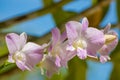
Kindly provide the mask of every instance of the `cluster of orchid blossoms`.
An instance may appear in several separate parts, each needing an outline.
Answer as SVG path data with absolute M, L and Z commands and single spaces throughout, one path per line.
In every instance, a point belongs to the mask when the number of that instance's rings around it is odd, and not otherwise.
M 97 29 L 92 27 L 88 27 L 89 24 L 87 18 L 83 18 L 81 23 L 76 21 L 71 21 L 67 22 L 65 26 L 66 28 L 65 33 L 64 31 L 61 35 L 59 29 L 57 28 L 52 29 L 52 37 L 50 42 L 42 45 L 39 45 L 35 43 L 31 42 L 27 42 L 27 37 L 26 33 L 23 33 L 19 35 L 14 33 L 10 33 L 6 35 L 6 41 L 9 52 L 9 54 L 8 61 L 12 63 L 16 63 L 17 67 L 21 69 L 22 70 L 28 70 L 30 71 L 34 69 L 35 67 L 36 66 L 40 68 L 42 74 L 44 74 L 44 72 L 47 76 L 51 76 L 55 73 L 59 73 L 59 69 L 62 67 L 66 67 L 67 69 L 67 64 L 69 60 L 70 60 L 74 57 L 77 56 L 81 59 L 85 59 L 88 57 L 95 58 L 99 60 L 103 63 L 110 59 L 109 54 L 116 46 L 118 42 L 118 37 L 115 31 L 110 30 L 110 26 L 112 25 L 108 24 L 103 30 L 99 30 Z

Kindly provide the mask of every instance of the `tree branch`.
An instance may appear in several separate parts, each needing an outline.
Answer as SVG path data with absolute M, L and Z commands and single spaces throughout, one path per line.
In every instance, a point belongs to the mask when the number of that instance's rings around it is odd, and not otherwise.
M 0 24 L 0 28 L 10 27 L 11 26 L 18 23 L 28 20 L 35 18 L 48 13 L 51 12 L 56 11 L 54 10 L 58 10 L 56 9 L 71 1 L 73 0 L 63 0 L 58 3 L 56 3 L 50 6 L 44 8 L 35 12 L 29 14 L 23 15 L 25 16 L 20 16 L 13 19 L 8 20 L 4 22 L 1 22 Z

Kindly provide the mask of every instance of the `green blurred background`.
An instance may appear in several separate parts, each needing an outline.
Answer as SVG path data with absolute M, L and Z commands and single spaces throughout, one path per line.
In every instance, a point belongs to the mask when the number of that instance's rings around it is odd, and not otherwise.
M 108 62 L 103 64 L 102 63 L 87 59 L 88 60 L 81 60 L 76 57 L 70 61 L 69 61 L 68 65 L 68 69 L 62 68 L 59 75 L 55 74 L 51 79 L 47 78 L 45 75 L 41 75 L 40 70 L 36 68 L 36 70 L 31 72 L 27 71 L 22 71 L 17 68 L 15 64 L 12 64 L 6 63 L 8 52 L 5 42 L 4 38 L 7 33 L 12 32 L 18 33 L 26 32 L 28 35 L 28 41 L 32 41 L 41 44 L 50 40 L 51 35 L 50 30 L 55 27 L 57 26 L 61 31 L 65 30 L 65 26 L 64 24 L 68 21 L 72 20 L 79 21 L 84 17 L 86 16 L 88 18 L 90 25 L 100 29 L 104 28 L 109 22 L 112 24 L 112 29 L 116 31 L 118 34 L 120 40 L 120 0 L 0 0 L 0 52 L 0 80 L 120 80 L 120 43 L 119 41 L 118 45 L 114 51 L 110 54 L 111 59 L 112 60 Z

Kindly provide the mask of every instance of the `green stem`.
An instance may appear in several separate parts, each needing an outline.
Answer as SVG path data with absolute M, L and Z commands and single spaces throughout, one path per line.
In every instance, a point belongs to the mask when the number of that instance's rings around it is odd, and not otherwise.
M 9 71 L 10 70 L 15 68 L 17 66 L 13 63 L 7 63 L 5 62 L 4 64 L 0 65 L 0 75 L 4 74 L 4 73 Z

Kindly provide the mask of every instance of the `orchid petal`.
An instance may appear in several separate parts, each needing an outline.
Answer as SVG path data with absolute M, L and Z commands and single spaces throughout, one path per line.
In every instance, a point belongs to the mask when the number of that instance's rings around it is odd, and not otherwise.
M 100 54 L 103 55 L 107 55 L 113 50 L 114 50 L 118 43 L 118 37 L 116 37 L 116 39 L 110 43 L 108 44 L 104 44 L 103 46 L 99 51 Z M 110 31 L 106 34 L 114 35 L 117 36 L 116 32 L 112 31 Z
M 109 22 L 106 27 L 104 29 L 104 34 L 105 34 L 110 30 L 111 26 L 111 24 Z
M 22 50 L 22 53 L 23 51 L 26 56 L 26 60 L 25 64 L 28 68 L 32 69 L 36 64 L 42 60 L 43 56 L 43 48 L 40 46 L 34 43 L 30 42 L 28 42 L 24 47 Z
M 16 61 L 16 64 L 18 68 L 20 68 L 23 72 L 26 68 L 25 64 L 21 61 Z M 29 70 L 29 69 L 28 68 L 28 70 Z
M 40 51 L 44 48 L 42 47 L 37 44 L 32 42 L 28 42 L 23 48 L 22 51 L 24 52 L 31 51 L 35 52 L 39 50 Z
M 72 52 L 68 51 L 67 53 L 66 51 L 66 56 L 64 57 L 68 60 L 72 60 L 71 59 L 76 56 L 76 51 Z
M 76 26 L 80 26 L 78 24 L 80 23 L 73 21 L 71 21 L 67 23 L 66 26 L 67 38 L 68 36 L 69 43 L 72 43 L 78 36 L 77 30 L 79 29 L 76 29 Z M 76 25 L 76 23 L 77 23 L 77 24 Z
M 89 23 L 86 17 L 84 19 L 83 17 L 82 24 L 82 32 L 84 32 L 88 27 Z
M 94 28 L 88 28 L 86 31 L 85 37 L 87 44 L 87 52 L 89 56 L 92 55 L 90 56 L 96 57 L 96 54 L 97 50 L 98 50 L 104 45 L 105 41 L 103 32 L 98 30 Z M 92 46 L 92 47 L 91 48 L 91 46 Z
M 27 40 L 27 35 L 24 31 L 21 35 L 20 33 L 20 39 L 21 43 L 18 44 L 21 44 L 21 48 L 22 47 L 26 44 Z
M 20 43 L 19 39 L 20 39 L 19 35 L 18 35 L 14 33 L 9 33 L 11 34 L 7 34 L 6 38 L 6 42 L 8 47 L 8 49 L 10 53 L 10 54 L 14 54 L 17 50 L 19 50 L 21 46 L 20 46 L 19 42 Z
M 30 52 L 32 53 L 27 53 L 26 56 L 26 63 L 25 61 L 26 65 L 27 66 L 31 69 L 35 67 L 34 66 L 40 62 L 42 60 L 43 56 L 42 54 L 38 53 Z
M 65 52 L 59 56 L 62 56 L 60 57 L 61 59 L 61 66 L 66 67 L 67 69 L 68 66 L 67 65 L 68 61 L 72 59 L 72 58 L 76 56 L 76 51 L 72 52 L 70 51 L 66 51 L 68 52 Z
M 60 61 L 61 61 L 59 56 L 56 56 L 56 58 L 55 62 L 56 66 L 60 67 L 61 66 Z
M 62 42 L 66 39 L 67 39 L 67 35 L 66 31 L 64 32 L 63 32 L 60 38 L 61 43 Z
M 77 55 L 80 59 L 84 59 L 87 58 L 87 51 L 83 49 L 78 48 L 77 51 Z
M 100 62 L 103 63 L 108 62 L 106 61 L 111 59 L 110 58 L 109 56 L 100 56 Z
M 8 58 L 8 62 L 14 63 L 15 61 L 12 57 L 14 56 L 11 54 L 9 54 Z
M 66 50 L 69 51 L 74 51 L 76 49 L 71 45 L 67 45 Z
M 40 62 L 38 61 L 42 60 L 43 54 L 43 48 L 40 46 L 34 43 L 30 42 L 28 42 L 24 47 L 22 50 L 26 55 L 28 57 L 30 57 L 28 58 L 34 61 L 34 63 Z
M 45 59 L 42 64 L 43 67 L 46 71 L 46 75 L 49 77 L 51 77 L 53 74 L 58 72 L 59 68 L 60 67 L 57 67 L 54 61 L 55 61 L 55 58 L 47 55 L 45 58 Z
M 111 50 L 107 48 L 109 47 L 106 45 L 104 45 L 99 51 L 99 52 L 101 55 L 105 55 L 109 54 Z
M 54 28 L 53 30 L 52 28 L 52 34 L 53 46 L 57 44 L 57 43 L 60 39 L 60 32 L 58 28 Z
M 76 57 L 76 51 L 73 50 L 72 52 L 71 49 L 67 50 L 66 49 L 68 45 L 68 41 L 64 41 L 66 42 L 62 43 L 61 47 L 60 54 L 59 54 L 61 66 L 66 67 L 67 67 L 67 64 L 69 60 L 71 60 L 75 55 Z M 72 46 L 71 45 L 71 47 L 72 47 Z M 73 46 L 73 48 L 74 48 L 74 47 Z

